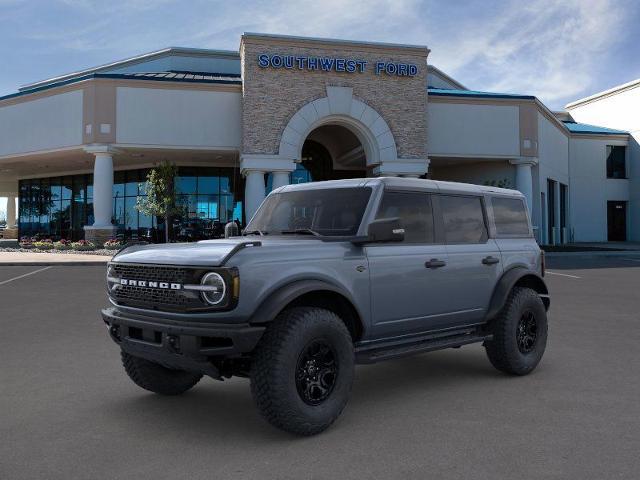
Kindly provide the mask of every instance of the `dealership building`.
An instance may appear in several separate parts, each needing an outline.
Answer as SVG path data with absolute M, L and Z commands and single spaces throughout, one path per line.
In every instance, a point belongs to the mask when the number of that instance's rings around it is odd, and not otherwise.
M 184 214 L 171 225 L 175 237 L 183 224 L 191 224 L 203 237 L 220 235 L 220 227 L 233 218 L 245 224 L 271 189 L 287 184 L 332 179 L 383 176 L 418 177 L 516 188 L 525 195 L 538 241 L 543 244 L 640 240 L 640 114 L 640 80 L 569 104 L 564 112 L 552 112 L 534 96 L 470 90 L 428 62 L 429 49 L 423 46 L 348 41 L 246 33 L 241 38 L 239 51 L 170 48 L 23 86 L 18 92 L 0 98 L 0 197 L 8 197 L 6 237 L 40 235 L 55 238 L 85 238 L 99 241 L 119 235 L 129 238 L 149 237 L 162 220 L 145 216 L 135 208 L 137 197 L 145 195 L 143 182 L 149 169 L 165 159 L 179 166 L 175 184 Z

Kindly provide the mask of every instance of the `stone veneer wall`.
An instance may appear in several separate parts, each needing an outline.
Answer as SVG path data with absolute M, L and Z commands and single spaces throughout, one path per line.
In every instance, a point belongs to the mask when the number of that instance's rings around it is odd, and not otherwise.
M 282 133 L 290 118 L 304 105 L 316 99 L 326 97 L 326 86 L 341 86 L 352 87 L 354 97 L 364 102 L 379 113 L 387 121 L 395 140 L 399 158 L 426 159 L 427 58 L 428 50 L 402 47 L 375 47 L 348 42 L 342 44 L 302 41 L 295 39 L 274 39 L 267 37 L 244 36 L 242 41 L 241 54 L 243 85 L 243 114 L 242 153 L 247 154 L 277 154 Z M 258 64 L 258 55 L 263 53 L 287 55 L 360 59 L 368 62 L 365 73 L 350 73 L 285 69 L 261 68 Z M 390 76 L 384 73 L 375 75 L 375 65 L 377 61 L 415 64 L 419 69 L 414 77 Z

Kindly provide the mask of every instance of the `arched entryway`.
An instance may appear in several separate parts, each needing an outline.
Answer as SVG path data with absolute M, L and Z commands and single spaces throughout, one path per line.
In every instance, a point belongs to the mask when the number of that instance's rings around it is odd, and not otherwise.
M 307 172 L 307 181 L 319 181 L 352 178 L 360 178 L 368 176 L 366 156 L 362 143 L 354 133 L 344 126 L 333 124 L 327 124 L 316 128 L 310 132 L 303 144 L 298 171 L 303 170 Z M 292 180 L 299 184 L 303 179 L 301 175 L 297 173 Z

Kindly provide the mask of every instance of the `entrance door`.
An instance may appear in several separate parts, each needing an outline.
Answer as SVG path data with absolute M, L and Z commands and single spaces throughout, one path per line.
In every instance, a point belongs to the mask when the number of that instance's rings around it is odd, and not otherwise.
M 607 201 L 608 241 L 626 241 L 626 235 L 627 227 L 626 220 L 627 202 L 621 201 Z

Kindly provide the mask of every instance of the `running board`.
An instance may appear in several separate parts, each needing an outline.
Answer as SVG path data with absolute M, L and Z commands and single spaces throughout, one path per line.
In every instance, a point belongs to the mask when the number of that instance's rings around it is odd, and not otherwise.
M 439 336 L 435 338 L 428 338 L 416 341 L 415 339 L 400 345 L 396 343 L 390 345 L 362 346 L 356 347 L 356 363 L 363 364 L 375 363 L 381 361 L 405 356 L 450 348 L 454 348 L 469 344 L 481 342 L 492 339 L 492 335 L 488 335 L 477 331 L 472 332 L 443 336 Z

